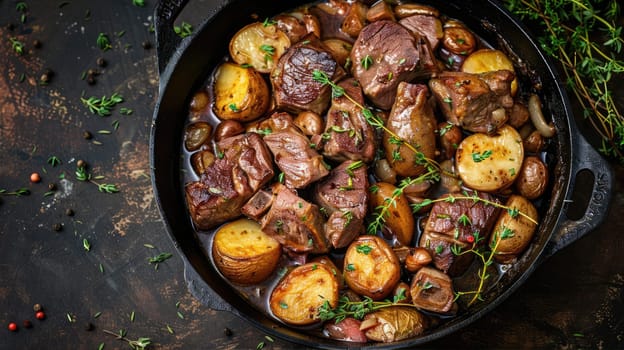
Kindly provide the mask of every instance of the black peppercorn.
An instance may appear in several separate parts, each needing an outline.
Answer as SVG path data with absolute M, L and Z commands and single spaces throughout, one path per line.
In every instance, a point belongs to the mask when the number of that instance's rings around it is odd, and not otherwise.
M 42 305 L 41 305 L 37 303 L 33 305 L 33 311 L 38 312 L 38 311 L 42 311 L 43 309 Z
M 100 67 L 105 67 L 107 65 L 107 61 L 103 58 L 101 57 L 96 60 L 96 64 Z
M 96 82 L 96 80 L 94 76 L 92 75 L 88 75 L 86 79 L 86 80 L 89 85 L 94 85 Z
M 77 161 L 77 167 L 82 168 L 86 167 L 87 164 L 86 163 L 84 160 L 81 159 Z
M 24 328 L 31 328 L 32 326 L 32 324 L 30 320 L 24 320 L 23 323 Z
M 12 23 L 8 23 L 7 26 L 6 26 L 9 31 L 13 31 L 15 27 L 16 26 Z
M 61 223 L 54 223 L 52 226 L 53 230 L 57 232 L 61 231 L 63 227 Z
M 55 191 L 57 189 L 56 184 L 52 183 L 49 183 L 48 185 L 48 189 L 51 191 Z
M 142 43 L 142 47 L 146 50 L 151 49 L 152 45 L 150 41 L 143 41 Z
M 66 208 L 65 215 L 70 216 L 74 216 L 75 213 L 74 212 L 71 208 L 68 208 L 67 210 Z
M 89 140 L 92 138 L 92 134 L 88 131 L 84 131 L 83 134 L 83 138 Z
M 86 331 L 91 331 L 96 327 L 90 322 L 86 322 L 88 323 L 85 323 L 84 327 Z
M 232 330 L 226 327 L 225 329 L 224 327 L 224 334 L 228 337 L 232 336 L 233 333 Z
M 36 48 L 41 48 L 42 44 L 40 40 L 36 39 L 33 42 L 33 47 Z

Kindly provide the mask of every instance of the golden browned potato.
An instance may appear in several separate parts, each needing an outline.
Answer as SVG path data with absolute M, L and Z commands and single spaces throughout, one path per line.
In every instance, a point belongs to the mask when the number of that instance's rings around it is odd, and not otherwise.
M 230 55 L 235 62 L 241 65 L 245 64 L 250 65 L 259 72 L 264 73 L 269 73 L 275 64 L 290 45 L 290 40 L 287 35 L 283 32 L 275 25 L 265 25 L 259 21 L 248 25 L 239 30 L 230 41 L 229 49 Z
M 243 122 L 254 120 L 266 112 L 270 104 L 270 94 L 268 86 L 262 75 L 253 69 L 249 68 L 245 68 L 229 62 L 225 62 L 219 67 L 215 75 L 214 91 L 215 95 L 214 111 L 219 118 L 227 120 L 235 120 Z
M 230 282 L 241 284 L 255 284 L 263 281 L 275 270 L 281 255 L 281 245 L 273 238 L 263 232 L 257 222 L 247 219 L 239 219 L 228 223 L 219 228 L 215 234 L 212 250 L 213 258 L 218 269 Z
M 375 300 L 379 300 L 384 298 L 391 293 L 396 284 L 399 282 L 401 269 L 398 259 L 388 244 L 381 238 L 377 236 L 367 235 L 362 235 L 351 243 L 345 254 L 344 261 L 343 275 L 347 284 L 351 289 L 359 294 L 367 296 Z
M 460 70 L 467 73 L 481 73 L 499 70 L 508 70 L 516 73 L 512 62 L 502 51 L 491 49 L 480 49 L 470 54 L 464 61 Z M 514 78 L 511 84 L 511 94 L 513 97 L 517 93 L 518 85 L 517 78 Z
M 529 156 L 525 158 L 515 183 L 516 188 L 519 194 L 531 200 L 540 197 L 544 192 L 548 184 L 548 168 L 545 163 L 535 156 Z
M 289 324 L 298 325 L 309 325 L 320 321 L 318 314 L 318 309 L 327 301 L 332 308 L 337 307 L 339 296 L 339 282 L 328 265 L 321 263 L 308 263 L 295 268 L 286 275 L 273 290 L 270 296 L 269 303 L 272 313 L 281 320 Z
M 496 246 L 495 253 L 495 260 L 502 263 L 509 263 L 514 261 L 526 248 L 532 239 L 537 226 L 538 218 L 537 210 L 529 200 L 519 195 L 511 195 L 505 205 L 512 210 L 502 211 L 495 226 L 491 236 L 489 246 L 492 247 Z
M 362 322 L 362 326 L 367 328 L 365 334 L 368 339 L 385 343 L 398 341 L 422 334 L 428 326 L 428 320 L 426 316 L 414 308 L 394 306 L 386 308 L 367 314 Z
M 189 151 L 194 151 L 200 148 L 204 144 L 209 141 L 212 131 L 212 126 L 208 123 L 202 121 L 189 124 L 186 128 L 184 138 L 185 148 Z
M 473 134 L 465 138 L 460 144 L 456 152 L 456 171 L 466 186 L 479 191 L 494 192 L 505 189 L 513 183 L 517 176 L 522 165 L 524 154 L 522 139 L 516 130 L 510 126 L 506 125 L 498 129 L 497 134 L 491 135 L 480 133 Z
M 407 199 L 402 193 L 394 199 L 394 203 L 388 204 L 388 201 L 392 201 L 393 194 L 398 189 L 394 185 L 383 182 L 378 182 L 370 188 L 370 210 L 376 212 L 380 215 L 384 215 L 385 220 L 384 224 L 387 231 L 396 237 L 399 242 L 404 245 L 409 245 L 412 241 L 414 230 L 414 218 Z M 385 213 L 382 213 L 382 206 L 386 208 Z
M 216 126 L 214 139 L 218 142 L 226 138 L 234 136 L 241 134 L 245 132 L 245 128 L 240 122 L 233 120 L 223 120 Z

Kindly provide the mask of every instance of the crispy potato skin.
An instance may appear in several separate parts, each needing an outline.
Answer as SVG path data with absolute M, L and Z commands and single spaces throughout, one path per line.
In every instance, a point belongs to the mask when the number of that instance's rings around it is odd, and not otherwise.
M 388 231 L 397 238 L 400 243 L 404 245 L 409 245 L 412 241 L 414 230 L 414 218 L 407 198 L 402 194 L 395 199 L 395 205 L 388 206 L 388 213 L 385 222 L 385 226 Z M 370 210 L 373 211 L 379 206 L 384 205 L 384 200 L 392 198 L 393 192 L 397 189 L 394 185 L 383 182 L 379 182 L 375 184 L 377 190 L 370 192 Z
M 215 75 L 215 83 L 214 88 L 215 96 L 214 111 L 219 118 L 225 120 L 234 120 L 244 122 L 251 121 L 259 117 L 265 113 L 269 107 L 270 103 L 270 92 L 267 84 L 262 75 L 252 68 L 244 68 L 238 65 L 226 61 L 219 67 Z
M 511 236 L 500 239 L 495 252 L 495 260 L 502 263 L 510 263 L 516 260 L 518 256 L 525 250 L 531 241 L 534 235 L 538 220 L 537 210 L 529 200 L 522 196 L 518 195 L 511 195 L 507 201 L 506 206 L 512 209 L 516 209 L 532 218 L 536 222 L 533 222 L 527 218 L 521 215 L 513 217 L 509 214 L 509 211 L 502 211 L 494 228 L 493 233 L 490 238 L 490 246 L 494 245 L 496 240 L 503 236 L 502 233 L 505 229 L 510 230 Z
M 363 235 L 354 240 L 348 248 L 344 258 L 344 262 L 343 275 L 347 284 L 351 289 L 359 294 L 367 296 L 375 300 L 381 300 L 390 294 L 399 281 L 401 269 L 399 260 L 390 247 L 384 240 L 377 236 Z
M 260 22 L 256 22 L 248 25 L 239 30 L 233 37 L 230 42 L 229 49 L 230 55 L 235 62 L 240 65 L 245 64 L 251 65 L 257 71 L 263 73 L 269 73 L 281 56 L 291 44 L 288 36 L 274 25 L 265 26 Z
M 277 241 L 263 232 L 258 223 L 248 219 L 240 219 L 228 223 L 219 228 L 215 234 L 212 250 L 214 260 L 217 267 L 226 278 L 234 283 L 247 285 L 260 283 L 264 280 L 275 270 L 281 255 L 281 246 Z
M 312 262 L 296 267 L 287 274 L 272 291 L 269 301 L 270 309 L 275 316 L 284 322 L 289 324 L 302 326 L 316 323 L 320 321 L 317 314 L 317 310 L 326 300 L 332 308 L 337 307 L 339 296 L 339 281 L 329 265 L 321 262 Z
M 510 126 L 506 125 L 498 129 L 498 134 L 492 135 L 476 133 L 465 138 L 460 144 L 456 153 L 456 168 L 458 174 L 466 186 L 479 191 L 496 192 L 505 189 L 511 185 L 517 177 L 524 158 L 524 151 L 521 137 L 517 131 Z

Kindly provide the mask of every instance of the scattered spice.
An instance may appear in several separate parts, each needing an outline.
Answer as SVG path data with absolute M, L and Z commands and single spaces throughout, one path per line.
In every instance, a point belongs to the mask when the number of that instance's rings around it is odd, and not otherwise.
M 148 50 L 152 48 L 152 44 L 151 42 L 146 40 L 147 41 L 143 41 L 141 45 L 142 45 L 143 49 Z
M 43 309 L 43 307 L 39 304 L 38 303 L 33 305 L 33 310 L 36 312 L 42 311 Z
M 39 311 L 37 312 L 36 312 L 35 316 L 38 320 L 42 320 L 46 318 L 46 316 L 44 312 L 43 311 Z
M 52 225 L 52 229 L 57 232 L 60 232 L 62 230 L 63 226 L 61 223 L 55 223 Z
M 57 188 L 55 183 L 49 183 L 48 186 L 49 191 L 56 191 Z
M 74 212 L 71 208 L 69 208 L 65 210 L 65 215 L 68 216 L 74 216 L 75 213 Z
M 230 328 L 226 327 L 224 329 L 224 335 L 228 337 L 232 336 L 233 334 L 232 330 Z
M 32 322 L 29 320 L 24 320 L 23 322 L 23 326 L 28 329 L 31 328 L 32 328 Z
M 16 323 L 14 322 L 12 322 L 8 324 L 8 330 L 14 332 L 18 330 L 18 327 Z
M 90 322 L 86 322 L 84 326 L 84 329 L 87 331 L 91 331 L 96 327 Z
M 33 42 L 33 47 L 38 49 L 41 48 L 42 44 L 40 40 L 36 39 Z
M 107 62 L 104 58 L 100 57 L 96 60 L 96 62 L 97 66 L 101 67 L 105 67 L 107 66 Z
M 88 131 L 84 131 L 83 134 L 83 138 L 87 140 L 93 139 L 92 138 L 92 134 Z

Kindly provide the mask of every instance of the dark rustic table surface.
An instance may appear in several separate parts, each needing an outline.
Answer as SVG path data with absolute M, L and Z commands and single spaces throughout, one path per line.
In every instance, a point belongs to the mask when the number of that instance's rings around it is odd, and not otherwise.
M 183 275 L 183 264 L 161 221 L 151 188 L 148 150 L 152 113 L 158 94 L 158 77 L 151 24 L 155 0 L 146 0 L 146 7 L 137 7 L 132 0 L 96 1 L 26 1 L 27 9 L 12 0 L 0 0 L 0 190 L 5 190 L 0 199 L 0 349 L 99 349 L 128 348 L 114 335 L 124 331 L 127 339 L 149 338 L 153 349 L 255 348 L 263 341 L 266 348 L 293 348 L 292 344 L 279 339 L 266 338 L 264 333 L 238 317 L 202 306 L 187 290 Z M 537 269 L 521 288 L 492 312 L 458 332 L 429 344 L 433 348 L 588 348 L 623 348 L 624 344 L 624 169 L 613 163 L 615 175 L 613 198 L 606 221 L 592 232 L 556 254 Z M 123 96 L 124 101 L 113 108 L 110 117 L 91 114 L 80 98 L 115 94 Z M 179 18 L 197 26 L 207 4 L 197 0 Z M 75 173 L 78 161 L 84 161 L 92 181 L 80 181 Z M 107 33 L 112 48 L 103 52 L 97 45 L 98 33 Z M 162 253 L 173 253 L 172 257 L 156 264 L 149 261 Z M 46 319 L 37 320 L 33 305 L 41 304 Z M 115 185 L 117 193 L 100 192 L 98 185 Z M 16 322 L 20 330 L 11 333 L 7 328 L 10 322 Z M 23 42 L 23 53 L 18 56 L 14 42 Z M 39 173 L 41 182 L 31 183 L 30 174 Z M 30 195 L 11 195 L 21 189 L 27 189 Z M 87 74 L 92 69 L 100 74 Z

